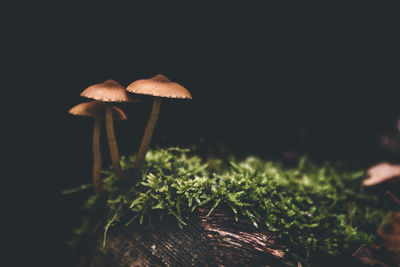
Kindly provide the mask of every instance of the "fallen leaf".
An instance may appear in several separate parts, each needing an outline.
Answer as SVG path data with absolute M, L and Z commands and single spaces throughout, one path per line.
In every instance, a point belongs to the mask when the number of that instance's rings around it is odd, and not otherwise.
M 396 259 L 400 262 L 400 212 L 390 212 L 387 217 L 386 223 L 379 227 L 377 231 L 378 234 L 381 238 L 384 246 L 385 246 L 388 251 L 392 251 Z
M 374 246 L 372 247 L 360 247 L 351 255 L 366 265 L 373 266 L 392 267 L 397 265 L 394 258 L 393 257 L 388 251 L 383 248 L 382 248 Z

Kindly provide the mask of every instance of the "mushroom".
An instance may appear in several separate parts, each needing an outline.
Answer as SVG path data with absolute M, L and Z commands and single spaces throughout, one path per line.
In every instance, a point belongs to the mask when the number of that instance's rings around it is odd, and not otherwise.
M 394 181 L 397 179 L 396 178 L 400 177 L 400 165 L 398 164 L 391 164 L 386 162 L 382 162 L 368 169 L 367 173 L 368 173 L 369 177 L 365 180 L 363 181 L 363 185 L 366 186 L 372 186 L 385 182 L 390 181 Z
M 136 159 L 134 163 L 133 171 L 136 178 L 140 173 L 140 169 L 143 163 L 148 149 L 151 141 L 152 136 L 158 117 L 162 98 L 173 98 L 192 99 L 190 92 L 185 88 L 177 83 L 170 81 L 166 76 L 159 74 L 149 79 L 141 79 L 134 82 L 129 85 L 126 89 L 129 92 L 137 94 L 149 95 L 155 97 L 153 103 L 152 108 L 144 133 L 138 153 Z
M 108 104 L 103 102 L 97 101 L 90 101 L 92 102 L 82 103 L 75 106 L 69 110 L 69 113 L 73 115 L 85 116 L 94 118 L 93 139 L 92 143 L 93 153 L 93 184 L 96 191 L 97 192 L 103 195 L 108 195 L 108 190 L 104 189 L 101 183 L 100 173 L 101 169 L 100 139 L 100 133 L 101 121 L 105 115 L 105 111 L 108 105 Z M 124 112 L 120 109 L 114 106 L 112 108 L 113 120 L 126 120 L 127 118 Z
M 81 96 L 93 99 L 104 102 L 138 102 L 139 99 L 128 95 L 124 87 L 117 82 L 113 80 L 106 80 L 105 82 L 93 85 L 84 90 L 81 94 Z M 111 158 L 113 167 L 119 179 L 124 180 L 128 177 L 122 172 L 120 163 L 119 154 L 117 143 L 115 136 L 112 115 L 113 117 L 113 107 L 110 103 L 106 103 L 106 110 L 105 114 L 106 120 L 106 130 L 110 153 Z

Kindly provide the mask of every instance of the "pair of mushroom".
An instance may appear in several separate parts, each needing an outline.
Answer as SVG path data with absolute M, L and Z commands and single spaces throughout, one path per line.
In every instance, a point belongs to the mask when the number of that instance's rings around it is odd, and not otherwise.
M 102 83 L 93 85 L 84 90 L 81 94 L 81 96 L 93 99 L 95 101 L 85 103 L 81 103 L 69 110 L 69 114 L 92 117 L 95 119 L 93 134 L 93 183 L 95 190 L 99 193 L 104 195 L 108 194 L 107 190 L 103 188 L 100 175 L 101 167 L 100 142 L 100 133 L 101 121 L 105 116 L 106 120 L 106 130 L 110 153 L 113 167 L 120 180 L 126 180 L 127 176 L 121 169 L 118 149 L 113 126 L 113 120 L 126 120 L 127 117 L 123 111 L 117 107 L 113 106 L 110 102 L 138 102 L 139 100 L 134 94 L 150 95 L 155 97 L 149 119 L 147 123 L 142 141 L 134 163 L 133 174 L 137 178 L 140 174 L 140 170 L 146 155 L 158 117 L 162 98 L 181 98 L 192 99 L 191 95 L 187 89 L 180 85 L 171 81 L 163 75 L 159 74 L 149 79 L 144 79 L 138 80 L 132 83 L 126 88 L 112 80 L 108 80 Z M 134 93 L 129 95 L 127 92 Z

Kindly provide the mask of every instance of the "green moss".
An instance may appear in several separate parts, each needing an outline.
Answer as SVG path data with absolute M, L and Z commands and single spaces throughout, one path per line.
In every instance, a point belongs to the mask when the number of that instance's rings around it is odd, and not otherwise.
M 212 207 L 209 214 L 220 204 L 230 208 L 234 217 L 245 216 L 253 222 L 254 227 L 258 227 L 260 223 L 265 224 L 270 230 L 275 232 L 290 245 L 289 250 L 305 263 L 310 262 L 311 255 L 338 256 L 352 252 L 361 245 L 367 245 L 374 241 L 377 227 L 391 208 L 390 204 L 382 200 L 380 192 L 365 189 L 360 185 L 366 174 L 362 171 L 351 171 L 340 165 L 327 163 L 317 166 L 305 158 L 301 159 L 297 168 L 285 168 L 282 164 L 265 161 L 255 157 L 249 157 L 245 160 L 232 162 L 227 167 L 222 159 L 214 159 L 204 164 L 198 156 L 188 156 L 189 151 L 176 148 L 151 150 L 147 153 L 142 179 L 128 188 L 119 187 L 115 173 L 111 170 L 104 171 L 106 187 L 112 191 L 112 196 L 106 201 L 106 212 L 109 217 L 105 232 L 105 237 L 108 228 L 118 224 L 144 223 L 150 225 L 152 220 L 170 216 L 174 217 L 180 227 L 184 227 L 187 220 L 198 207 L 206 205 Z M 121 157 L 122 168 L 126 171 L 132 168 L 134 158 Z M 87 210 L 97 205 L 97 197 L 91 196 L 86 204 Z

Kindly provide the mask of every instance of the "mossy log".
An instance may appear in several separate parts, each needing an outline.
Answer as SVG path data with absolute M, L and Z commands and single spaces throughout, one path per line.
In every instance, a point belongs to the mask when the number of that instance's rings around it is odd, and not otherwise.
M 111 227 L 108 233 L 105 247 L 102 246 L 103 238 L 96 239 L 96 248 L 92 256 L 81 263 L 81 266 L 111 266 L 115 267 L 120 266 L 254 266 L 279 266 L 284 262 L 295 262 L 285 253 L 285 246 L 280 243 L 277 236 L 263 227 L 257 229 L 246 219 L 236 221 L 232 218 L 232 214 L 223 209 L 217 209 L 207 218 L 208 209 L 199 209 L 198 213 L 180 230 L 176 222 L 162 222 L 152 229 L 136 225 Z

